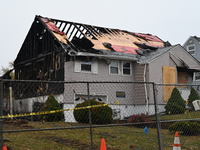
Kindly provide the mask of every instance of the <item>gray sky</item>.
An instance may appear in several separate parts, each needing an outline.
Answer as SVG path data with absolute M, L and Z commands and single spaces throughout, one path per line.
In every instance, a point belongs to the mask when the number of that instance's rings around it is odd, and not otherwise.
M 3 67 L 8 67 L 8 63 L 14 61 L 29 30 L 36 14 L 46 17 L 63 20 L 87 24 L 105 27 L 121 29 L 141 33 L 149 33 L 157 36 L 164 41 L 168 41 L 172 44 L 182 44 L 191 36 L 200 36 L 200 13 L 199 9 L 200 5 L 200 0 L 134 0 L 70 0 L 36 0 L 32 1 L 28 0 L 2 0 L 0 6 L 0 18 L 1 22 L 0 24 L 1 34 L 0 53 L 1 51 L 0 60 L 0 69 Z

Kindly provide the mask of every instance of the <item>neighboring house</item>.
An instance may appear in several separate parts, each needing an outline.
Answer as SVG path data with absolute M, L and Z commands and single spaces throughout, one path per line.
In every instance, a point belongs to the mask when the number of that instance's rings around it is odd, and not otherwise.
M 185 42 L 183 45 L 184 48 L 194 57 L 199 61 L 200 61 L 200 37 L 194 36 L 190 36 Z M 195 84 L 199 84 L 200 82 L 200 72 L 196 72 L 195 71 L 193 80 Z
M 65 81 L 69 82 L 78 81 L 106 81 L 113 82 L 117 81 L 132 82 L 149 82 L 173 84 L 180 83 L 192 83 L 193 77 L 193 72 L 200 71 L 200 63 L 193 57 L 180 45 L 171 46 L 169 42 L 165 42 L 156 36 L 149 34 L 131 32 L 123 30 L 107 28 L 66 21 L 46 18 L 40 16 L 36 16 L 34 21 L 22 46 L 14 62 L 15 72 L 15 78 L 21 80 Z M 152 94 L 152 87 L 146 84 L 137 85 L 133 84 L 116 85 L 108 84 L 106 88 L 97 84 L 92 84 L 90 90 L 90 96 L 109 104 L 119 100 L 120 105 L 109 105 L 116 111 L 121 113 L 118 117 L 121 119 L 135 113 L 134 110 L 137 110 L 137 113 L 143 113 L 154 114 L 154 98 Z M 56 95 L 59 101 L 64 104 L 64 108 L 74 108 L 77 103 L 83 101 L 84 98 L 87 98 L 87 90 L 80 84 L 75 83 L 70 86 L 66 84 L 59 86 L 59 90 L 55 87 L 51 85 L 51 90 L 48 94 L 56 88 Z M 16 111 L 30 112 L 32 107 L 33 102 L 37 101 L 37 96 L 44 96 L 38 92 L 33 95 L 26 92 L 21 93 L 19 89 L 15 99 Z M 159 94 L 159 103 L 160 111 L 163 111 L 169 96 L 162 93 L 171 93 L 172 88 L 163 87 Z M 50 85 L 41 88 L 42 84 L 38 84 L 38 86 L 24 88 L 32 88 L 36 91 L 43 89 L 48 92 Z M 22 111 L 19 107 L 21 100 L 26 107 Z M 66 112 L 66 114 L 73 116 L 72 112 Z

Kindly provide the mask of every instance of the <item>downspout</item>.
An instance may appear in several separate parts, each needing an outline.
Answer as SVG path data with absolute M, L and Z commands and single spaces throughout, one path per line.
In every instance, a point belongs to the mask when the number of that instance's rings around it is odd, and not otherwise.
M 143 77 L 144 79 L 144 86 L 145 92 L 146 106 L 146 115 L 148 115 L 149 111 L 149 102 L 148 97 L 147 93 L 148 95 L 147 90 L 146 77 L 147 64 L 145 62 L 144 71 Z

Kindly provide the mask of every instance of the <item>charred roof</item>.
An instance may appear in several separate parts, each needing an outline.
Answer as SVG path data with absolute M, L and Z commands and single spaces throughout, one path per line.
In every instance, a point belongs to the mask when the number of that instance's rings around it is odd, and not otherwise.
M 40 16 L 36 16 L 37 19 L 43 23 L 46 27 L 46 29 L 53 33 L 57 40 L 61 42 L 61 43 L 65 45 L 69 44 L 72 47 L 77 51 L 85 51 L 94 53 L 99 51 L 97 50 L 105 50 L 118 52 L 134 54 L 139 55 L 143 54 L 143 49 L 148 49 L 149 51 L 153 51 L 157 49 L 157 48 L 161 48 L 166 47 L 171 45 L 169 42 L 165 42 L 158 37 L 150 34 L 138 33 L 117 29 L 107 28 L 90 25 L 72 22 L 66 21 L 50 18 L 48 18 Z

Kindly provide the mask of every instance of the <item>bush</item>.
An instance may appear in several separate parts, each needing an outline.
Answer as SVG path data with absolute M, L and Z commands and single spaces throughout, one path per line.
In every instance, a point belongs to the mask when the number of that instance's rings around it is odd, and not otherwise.
M 146 115 L 142 113 L 143 114 L 138 114 L 130 116 L 128 119 L 128 123 L 133 123 L 146 122 L 150 122 L 151 121 L 148 116 L 149 115 Z M 134 126 L 138 127 L 142 127 L 146 126 L 146 125 L 142 123 L 143 124 L 135 124 Z
M 191 88 L 190 93 L 190 95 L 188 97 L 188 105 L 193 111 L 194 109 L 192 102 L 195 100 L 199 100 L 200 98 L 197 92 L 194 88 Z
M 91 122 L 94 124 L 108 124 L 112 123 L 113 119 L 112 116 L 112 109 L 108 106 L 103 106 L 101 107 L 97 107 L 91 108 Z M 77 122 L 82 123 L 89 123 L 89 109 L 80 109 L 78 110 L 74 110 L 74 117 Z M 84 102 L 76 105 L 75 108 L 82 107 L 84 107 L 89 106 L 89 102 L 88 100 Z M 92 99 L 91 101 L 90 99 L 90 105 L 100 105 L 104 104 L 104 103 L 96 101 Z
M 175 87 L 173 90 L 171 95 L 168 101 L 166 107 L 165 105 L 166 113 L 169 114 L 180 114 L 184 113 L 186 109 L 185 106 L 185 102 L 181 96 L 181 95 L 177 88 Z
M 178 131 L 185 135 L 196 135 L 200 134 L 200 124 L 196 122 L 182 121 L 184 122 L 176 122 L 169 126 L 169 131 L 172 132 Z
M 62 108 L 61 106 L 55 98 L 53 94 L 51 94 L 46 101 L 42 107 L 41 106 L 40 112 L 49 111 L 57 110 L 61 110 Z M 42 120 L 51 122 L 52 121 L 58 121 L 63 120 L 64 117 L 63 112 L 56 112 L 58 113 L 47 114 L 39 116 L 39 119 Z
M 45 103 L 38 102 L 34 102 L 33 106 L 32 107 L 33 112 L 39 112 L 42 107 L 44 104 Z M 33 121 L 38 121 L 40 117 L 37 115 L 33 115 L 32 117 Z

